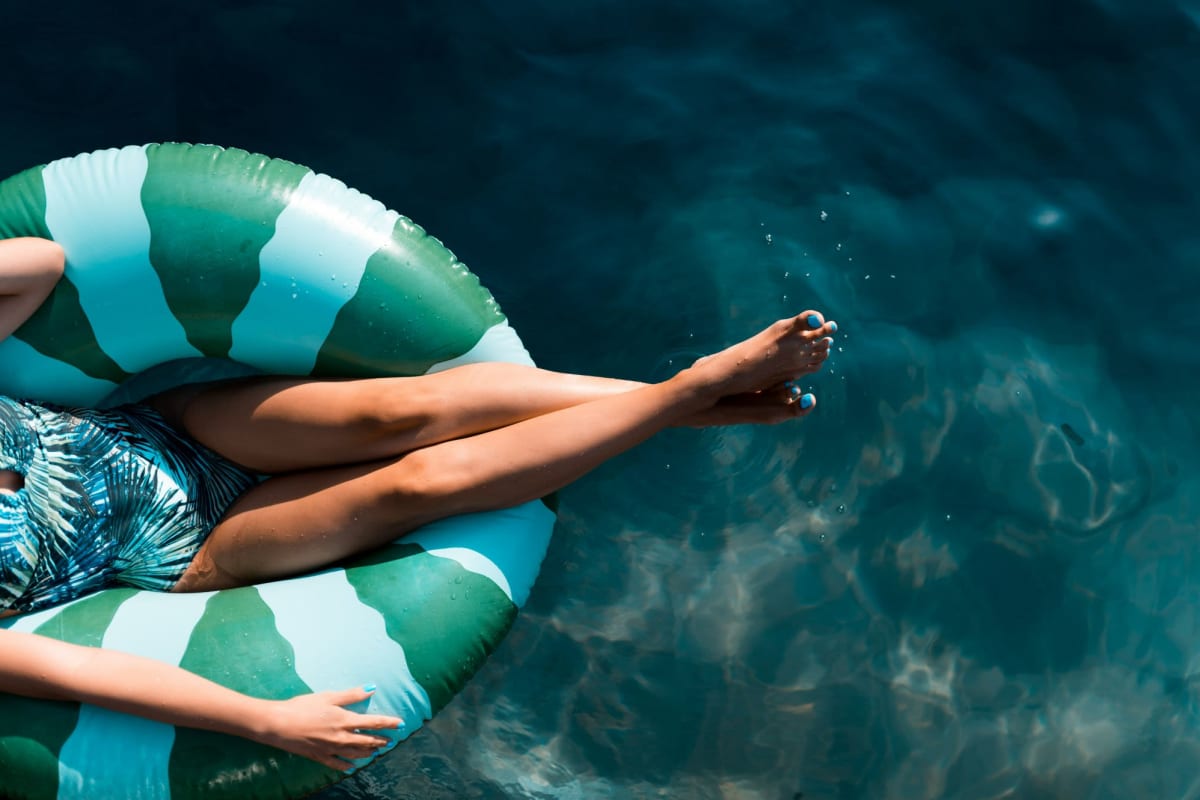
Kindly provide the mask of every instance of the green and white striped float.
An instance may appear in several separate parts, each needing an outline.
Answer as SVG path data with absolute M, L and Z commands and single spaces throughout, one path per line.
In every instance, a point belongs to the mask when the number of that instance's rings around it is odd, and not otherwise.
M 214 146 L 154 144 L 89 153 L 32 169 L 0 183 L 0 238 L 39 236 L 60 242 L 67 252 L 66 276 L 35 316 L 0 346 L 0 393 L 70 404 L 107 404 L 189 380 L 249 371 L 314 376 L 413 375 L 474 361 L 532 362 L 490 295 L 449 251 L 414 223 L 330 177 L 282 160 Z M 294 579 L 207 594 L 177 595 L 114 588 L 56 608 L 3 621 L 5 626 L 82 644 L 127 651 L 175 664 L 240 691 L 270 699 L 376 682 L 370 710 L 404 718 L 397 740 L 408 737 L 449 702 L 504 637 L 530 590 L 549 542 L 555 515 L 541 502 L 505 510 L 444 520 L 337 568 Z M 313 762 L 240 739 L 170 726 L 77 703 L 40 701 L 0 694 L 0 796 L 16 798 L 283 798 L 307 795 L 344 777 Z

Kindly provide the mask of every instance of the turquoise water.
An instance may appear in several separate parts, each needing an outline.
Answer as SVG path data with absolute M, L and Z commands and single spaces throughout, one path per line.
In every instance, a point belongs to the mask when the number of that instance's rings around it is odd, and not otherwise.
M 562 492 L 560 526 L 527 612 L 478 678 L 428 729 L 382 763 L 323 795 L 327 798 L 585 798 L 1180 798 L 1200 795 L 1200 582 L 1196 574 L 1199 243 L 1193 194 L 1200 170 L 1192 145 L 1200 136 L 1200 7 L 1186 0 L 1146 8 L 1133 2 L 657 2 L 638 4 L 458 1 L 379 10 L 376 3 L 213 3 L 163 16 L 155 5 L 122 20 L 56 6 L 5 53 L 8 96 L 0 172 L 99 147 L 162 139 L 219 142 L 290 158 L 338 176 L 411 216 L 447 242 L 491 287 L 541 364 L 555 369 L 654 379 L 783 315 L 814 306 L 841 323 L 830 368 L 809 382 L 821 405 L 802 425 L 668 433 Z

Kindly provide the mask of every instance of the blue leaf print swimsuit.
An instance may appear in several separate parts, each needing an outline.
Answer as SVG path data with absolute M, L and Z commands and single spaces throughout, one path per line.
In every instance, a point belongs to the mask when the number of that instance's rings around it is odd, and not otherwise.
M 15 493 L 0 492 L 0 610 L 30 611 L 63 602 L 115 584 L 158 590 L 169 590 L 185 570 L 204 540 L 234 500 L 260 478 L 176 431 L 154 409 L 140 404 L 106 410 L 70 409 L 0 397 L 0 468 L 22 474 L 25 485 Z

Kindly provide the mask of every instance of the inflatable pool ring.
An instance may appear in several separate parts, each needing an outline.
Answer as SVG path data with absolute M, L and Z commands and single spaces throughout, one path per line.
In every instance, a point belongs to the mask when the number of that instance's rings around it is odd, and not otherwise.
M 324 376 L 416 375 L 476 360 L 533 363 L 488 292 L 454 255 L 414 223 L 338 181 L 285 161 L 216 146 L 153 144 L 85 154 L 34 168 L 0 183 L 0 238 L 39 236 L 59 241 L 68 256 L 65 276 L 46 303 L 14 336 L 0 344 L 0 394 L 80 405 L 109 405 L 190 380 L 253 372 Z M 496 647 L 527 597 L 548 545 L 555 515 L 541 502 L 462 517 L 431 524 L 375 552 L 313 575 L 215 593 L 167 594 L 116 588 L 0 624 L 62 640 L 136 653 L 180 666 L 244 693 L 270 698 L 377 683 L 368 710 L 404 718 L 397 742 L 416 731 L 451 699 Z M 345 777 L 311 761 L 242 739 L 167 725 L 90 706 L 0 695 L 0 795 L 16 798 L 287 798 L 308 795 Z

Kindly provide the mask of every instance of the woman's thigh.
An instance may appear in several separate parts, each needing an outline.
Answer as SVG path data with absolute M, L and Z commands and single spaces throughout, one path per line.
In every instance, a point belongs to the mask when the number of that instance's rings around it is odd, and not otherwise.
M 156 396 L 146 401 L 176 427 L 226 458 L 245 467 L 269 475 L 336 465 L 368 462 L 398 454 L 419 445 L 419 433 L 434 411 L 435 402 L 425 398 L 423 385 L 417 378 L 384 378 L 353 380 L 323 380 L 271 377 L 252 377 L 181 387 Z
M 216 525 L 173 590 L 178 592 L 203 591 L 252 584 L 310 571 L 382 545 L 444 514 L 423 487 L 422 467 L 405 462 L 410 456 L 388 461 L 329 468 L 272 477 L 243 494 Z

